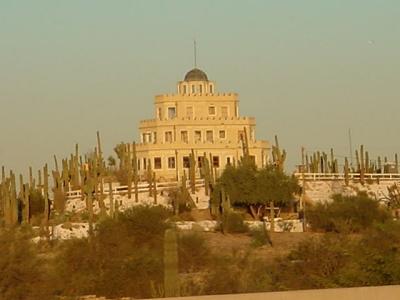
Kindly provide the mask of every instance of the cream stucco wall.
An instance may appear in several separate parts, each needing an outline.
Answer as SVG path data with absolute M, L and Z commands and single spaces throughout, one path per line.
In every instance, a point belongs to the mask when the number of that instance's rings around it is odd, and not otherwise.
M 207 80 L 191 80 L 178 82 L 177 94 L 156 95 L 154 105 L 154 118 L 141 121 L 139 125 L 140 141 L 136 148 L 139 168 L 139 173 L 143 174 L 150 163 L 158 178 L 167 180 L 180 178 L 185 170 L 184 163 L 193 148 L 196 158 L 205 155 L 213 161 L 219 174 L 227 164 L 237 162 L 242 154 L 242 147 L 241 136 L 245 130 L 248 136 L 250 155 L 254 156 L 256 164 L 261 167 L 269 160 L 269 145 L 267 141 L 256 141 L 256 123 L 254 118 L 239 116 L 238 97 L 237 93 L 217 93 L 215 83 Z

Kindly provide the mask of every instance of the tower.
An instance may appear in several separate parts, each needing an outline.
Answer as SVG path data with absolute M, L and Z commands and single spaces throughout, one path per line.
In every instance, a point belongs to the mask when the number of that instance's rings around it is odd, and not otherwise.
M 189 155 L 193 148 L 199 166 L 205 153 L 211 159 L 210 163 L 220 172 L 224 169 L 227 164 L 232 164 L 240 159 L 242 152 L 242 145 L 241 140 L 245 130 L 248 136 L 248 145 L 249 151 L 257 166 L 262 167 L 267 161 L 270 148 L 268 142 L 257 140 L 255 135 L 256 123 L 254 118 L 239 116 L 238 94 L 234 93 L 217 93 L 215 82 L 209 80 L 205 72 L 195 67 L 195 68 L 186 73 L 183 80 L 178 82 L 176 93 L 159 95 L 155 97 L 155 119 L 140 121 L 139 127 L 140 137 L 140 142 L 137 146 L 138 169 L 142 175 L 150 163 L 159 180 L 170 180 L 178 178 L 189 166 Z

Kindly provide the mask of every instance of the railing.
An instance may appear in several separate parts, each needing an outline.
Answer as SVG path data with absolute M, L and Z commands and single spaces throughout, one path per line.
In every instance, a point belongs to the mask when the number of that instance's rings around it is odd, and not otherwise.
M 180 182 L 175 181 L 173 182 L 162 182 L 156 183 L 157 191 L 168 190 L 176 188 L 180 186 Z M 112 188 L 113 195 L 120 195 L 128 193 L 128 186 L 116 186 Z M 82 194 L 81 190 L 74 190 L 66 193 L 68 199 L 74 199 L 81 198 Z M 138 192 L 140 193 L 149 192 L 149 188 L 150 186 L 148 182 L 142 182 L 138 184 Z M 205 183 L 204 179 L 196 179 L 195 184 L 196 187 L 204 187 Z M 110 191 L 108 187 L 106 186 L 103 191 L 103 195 L 108 195 Z M 135 187 L 132 183 L 132 193 L 136 192 L 135 191 Z M 186 186 L 189 187 L 190 185 L 189 179 L 186 183 Z
M 321 180 L 345 180 L 345 173 L 297 173 L 293 174 L 300 180 L 302 180 L 304 174 L 304 179 L 310 181 L 310 180 L 314 181 Z M 364 173 L 364 180 L 400 180 L 400 173 Z M 360 180 L 360 173 L 349 173 L 348 176 L 349 180 Z

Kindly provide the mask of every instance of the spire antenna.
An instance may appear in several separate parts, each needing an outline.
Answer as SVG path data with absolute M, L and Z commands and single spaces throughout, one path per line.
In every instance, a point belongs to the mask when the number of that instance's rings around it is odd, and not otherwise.
M 197 68 L 197 49 L 196 40 L 194 40 L 194 67 Z

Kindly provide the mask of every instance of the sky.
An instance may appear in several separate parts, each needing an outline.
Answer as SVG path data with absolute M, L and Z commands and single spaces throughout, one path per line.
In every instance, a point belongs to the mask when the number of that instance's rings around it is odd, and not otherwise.
M 277 133 L 281 146 L 288 151 L 287 168 L 290 172 L 301 160 L 300 150 L 303 145 L 308 153 L 317 150 L 328 151 L 332 146 L 339 157 L 349 156 L 349 129 L 351 129 L 353 149 L 363 143 L 372 157 L 377 155 L 393 157 L 400 148 L 400 0 L 378 0 L 323 1 L 319 0 L 285 1 L 254 0 L 238 1 L 231 0 L 107 1 L 0 0 L 0 165 L 25 173 L 29 165 L 39 169 L 46 162 L 52 164 L 54 154 L 61 158 L 74 151 L 74 145 L 78 142 L 82 153 L 90 152 L 96 142 L 96 130 L 100 131 L 105 154 L 113 154 L 113 147 L 121 141 L 130 142 L 137 139 L 139 120 L 153 118 L 154 95 L 175 92 L 176 84 L 193 66 L 193 39 L 197 41 L 197 63 L 217 85 L 218 92 L 239 92 L 241 115 L 257 117 L 257 138 L 272 141 Z

